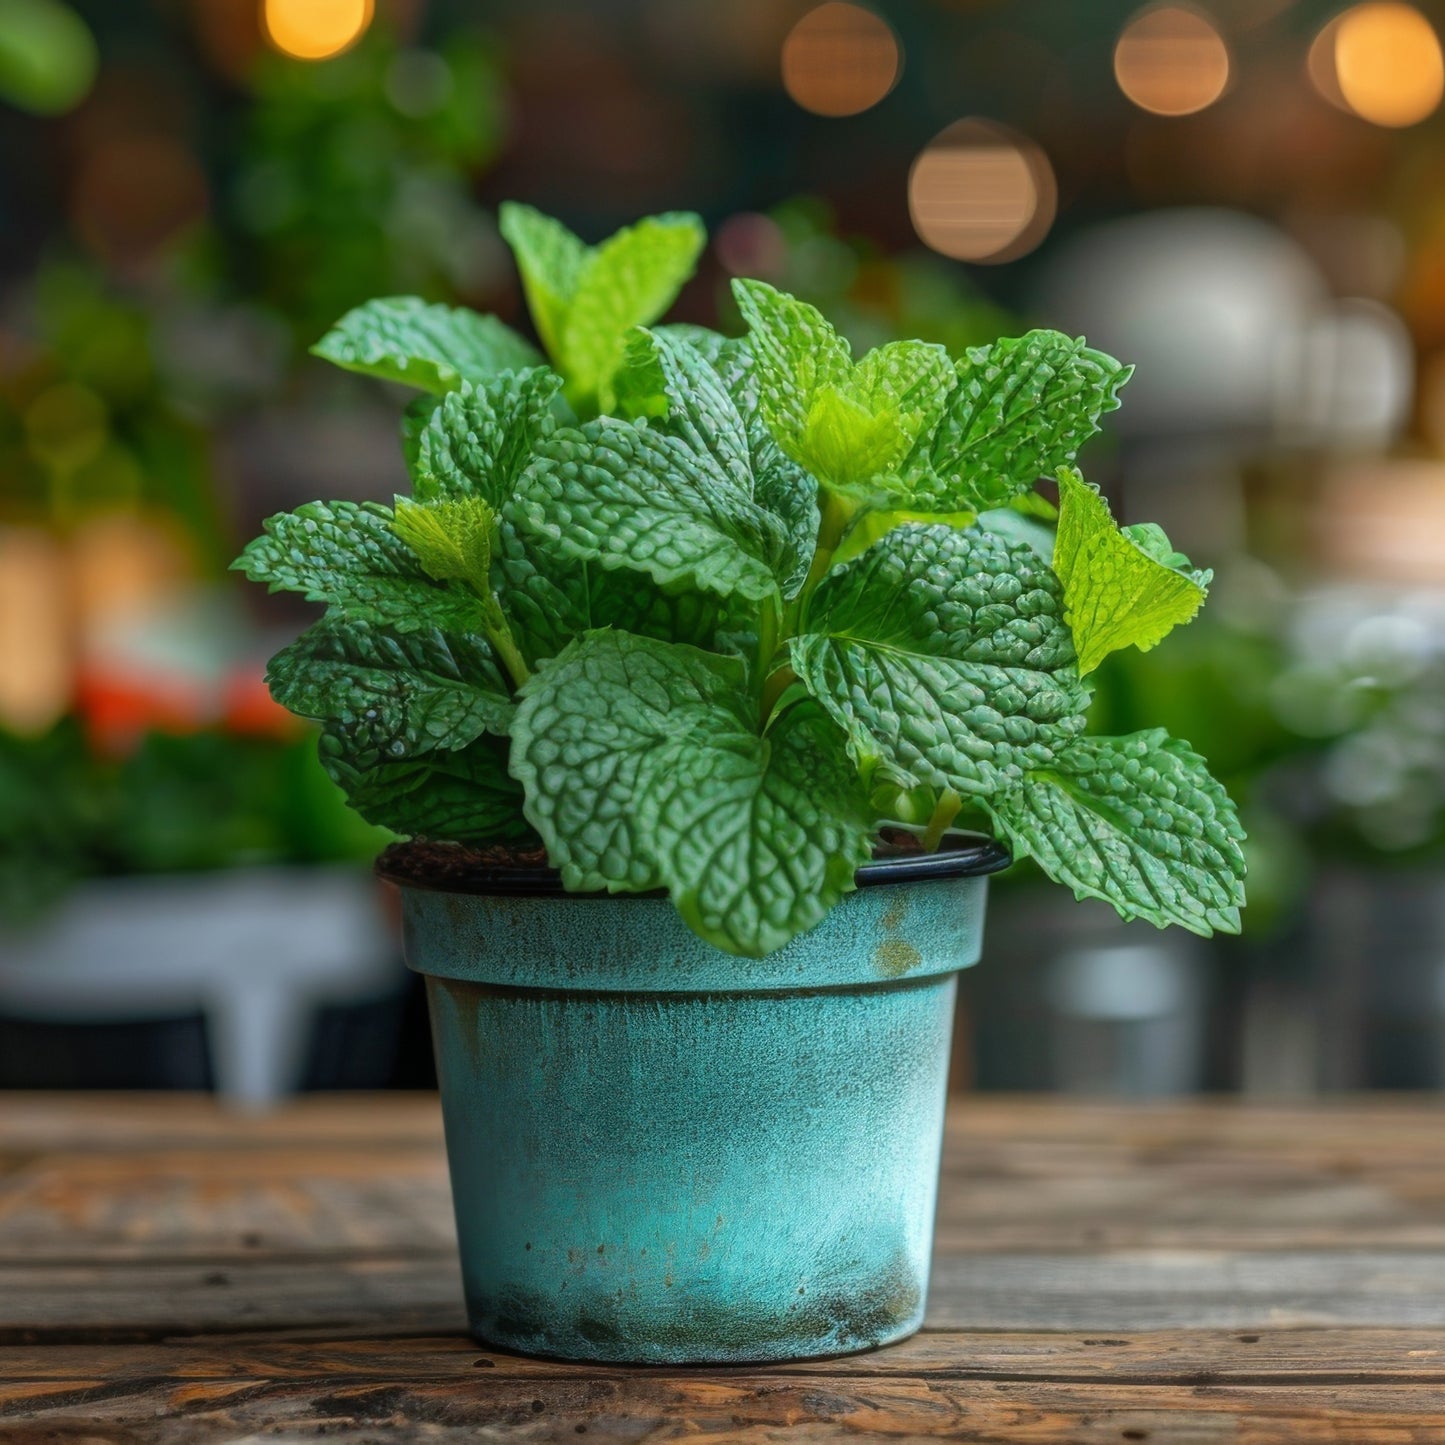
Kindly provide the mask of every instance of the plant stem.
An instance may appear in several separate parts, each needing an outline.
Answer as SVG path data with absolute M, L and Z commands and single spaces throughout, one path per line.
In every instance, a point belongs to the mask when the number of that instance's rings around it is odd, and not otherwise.
M 922 846 L 925 852 L 933 853 L 937 850 L 945 832 L 957 816 L 962 807 L 962 799 L 954 790 L 946 789 L 939 796 L 936 805 L 921 837 Z
M 856 515 L 856 505 L 838 494 L 825 490 L 821 492 L 822 504 L 820 524 L 816 548 L 807 576 L 799 593 L 789 606 L 786 620 L 785 635 L 795 635 L 800 625 L 803 613 L 814 591 L 831 566 L 834 555 Z
M 483 604 L 483 625 L 485 633 L 511 679 L 514 688 L 519 688 L 531 677 L 531 671 L 512 634 L 506 619 L 494 597 L 488 595 Z
M 765 725 L 784 692 L 798 679 L 792 667 L 786 664 L 768 677 L 763 688 L 760 705 L 760 723 Z

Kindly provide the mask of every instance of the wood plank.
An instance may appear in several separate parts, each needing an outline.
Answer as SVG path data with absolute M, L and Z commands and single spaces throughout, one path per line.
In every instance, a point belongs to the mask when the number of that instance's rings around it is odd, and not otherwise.
M 49 1405 L 24 1422 L 0 1423 L 2 1445 L 40 1445 L 41 1441 L 203 1442 L 212 1440 L 329 1438 L 351 1441 L 575 1441 L 580 1434 L 594 1441 L 708 1439 L 723 1442 L 821 1441 L 841 1439 L 946 1439 L 992 1445 L 1098 1445 L 1147 1440 L 1155 1445 L 1284 1445 L 1439 1445 L 1445 1431 L 1445 1405 L 1438 1385 L 1356 1386 L 1345 1396 L 1333 1387 L 979 1381 L 898 1377 L 875 1379 L 824 1373 L 801 1379 L 762 1373 L 585 1374 L 549 1379 L 514 1377 L 494 1367 L 463 1383 L 423 1379 L 199 1382 L 139 1397 L 108 1396 L 101 1387 L 77 1395 L 52 1394 Z
M 1254 1333 L 1191 1329 L 1097 1336 L 1066 1332 L 926 1331 L 891 1348 L 837 1359 L 779 1364 L 768 1371 L 779 1376 L 917 1377 L 999 1381 L 1041 1379 L 1075 1383 L 1300 1385 L 1423 1384 L 1445 1382 L 1445 1336 L 1429 1329 L 1269 1329 Z M 574 1364 L 525 1357 L 480 1346 L 461 1334 L 426 1336 L 308 1334 L 300 1329 L 263 1335 L 231 1335 L 169 1340 L 163 1353 L 151 1346 L 130 1344 L 17 1346 L 0 1348 L 0 1413 L 33 1391 L 81 1390 L 102 1381 L 109 1394 L 210 1380 L 411 1379 L 471 1381 L 480 1367 L 531 1379 L 668 1375 L 671 1369 Z M 718 1376 L 759 1373 L 754 1367 L 712 1370 Z
M 887 1438 L 1025 1442 L 1305 1442 L 1442 1445 L 1445 1425 L 1445 1111 L 1437 1101 L 1388 1099 L 1305 1108 L 1199 1103 L 1146 1106 L 978 1098 L 955 1101 L 948 1128 L 934 1278 L 926 1333 L 887 1352 L 762 1370 L 635 1370 L 533 1361 L 482 1349 L 464 1337 L 437 1106 L 429 1097 L 307 1100 L 272 1117 L 229 1116 L 207 1099 L 0 1098 L 0 1342 L 0 1445 L 257 1439 L 432 1440 L 673 1440 L 705 1433 L 738 1442 Z
M 1310 1111 L 1265 1110 L 1208 1105 L 1134 1111 L 1104 1106 L 967 1100 L 956 1103 L 948 1138 L 938 1220 L 938 1247 L 945 1253 L 1053 1252 L 1141 1248 L 1324 1249 L 1347 1239 L 1358 1248 L 1445 1250 L 1445 1112 L 1412 1104 L 1398 1116 L 1356 1106 L 1342 1114 L 1358 1132 L 1342 1143 L 1339 1121 Z M 59 1136 L 50 1148 L 10 1154 L 10 1173 L 0 1176 L 0 1260 L 142 1258 L 161 1248 L 168 1258 L 226 1258 L 248 1250 L 283 1258 L 297 1253 L 396 1248 L 415 1238 L 442 1249 L 453 1235 L 435 1100 L 369 1100 L 308 1102 L 268 1118 L 229 1116 L 205 1101 L 181 1100 L 173 1119 L 153 1100 L 138 1105 L 128 1126 L 128 1104 L 64 1111 L 56 1101 L 0 1105 L 0 1141 L 39 1137 L 41 1123 Z M 107 1127 L 92 1145 L 63 1121 L 94 1112 Z M 375 1110 L 381 1116 L 374 1136 L 358 1132 L 357 1121 Z
M 1246 1330 L 1295 1325 L 1445 1327 L 1445 1258 L 1438 1254 L 1377 1251 L 1304 1252 L 1140 1251 L 1082 1255 L 979 1254 L 940 1256 L 935 1263 L 926 1322 L 936 1329 L 1064 1330 L 1109 1332 L 1187 1327 Z M 333 1256 L 319 1260 L 170 1263 L 161 1261 L 0 1266 L 0 1342 L 158 1340 L 210 1331 L 316 1328 L 438 1332 L 461 1328 L 460 1283 L 453 1254 Z

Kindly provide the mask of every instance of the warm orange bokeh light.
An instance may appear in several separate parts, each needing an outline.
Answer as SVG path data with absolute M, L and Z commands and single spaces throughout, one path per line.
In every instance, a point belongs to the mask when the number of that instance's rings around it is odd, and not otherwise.
M 915 232 L 929 247 L 945 255 L 964 261 L 997 263 L 1015 259 L 1033 249 L 1043 238 L 1055 218 L 1057 194 L 1053 170 L 1041 149 L 1029 139 L 999 124 L 968 118 L 954 124 L 934 138 L 915 161 L 909 176 L 909 209 Z
M 373 18 L 374 0 L 262 0 L 262 14 L 265 33 L 275 48 L 292 57 L 308 60 L 320 60 L 339 54 L 358 41 L 368 28 Z
M 1445 62 L 1437 34 L 1425 16 L 1408 4 L 1389 2 L 1356 5 L 1334 22 L 1333 73 L 1344 104 L 1362 118 L 1385 127 L 1405 127 L 1423 120 L 1438 107 L 1445 92 Z
M 1336 64 L 1336 43 L 1343 16 L 1338 14 L 1320 30 L 1308 51 L 1306 67 L 1310 80 L 1323 98 L 1342 110 L 1349 111 L 1350 107 L 1340 89 Z
M 1208 107 L 1224 92 L 1230 75 L 1230 58 L 1222 37 L 1206 17 L 1183 7 L 1163 6 L 1139 12 L 1126 26 L 1117 43 L 1113 60 L 1116 80 L 1124 94 L 1140 108 L 1160 115 L 1175 116 L 1193 113 Z
M 884 98 L 895 84 L 901 67 L 898 42 L 887 22 L 871 11 L 843 0 L 830 0 L 805 14 L 785 38 L 781 60 L 783 85 L 792 99 L 802 108 L 823 116 L 840 117 L 862 112 Z

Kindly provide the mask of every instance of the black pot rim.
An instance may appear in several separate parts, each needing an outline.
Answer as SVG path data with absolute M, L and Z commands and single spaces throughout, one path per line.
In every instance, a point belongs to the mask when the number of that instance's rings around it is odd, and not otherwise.
M 374 866 L 377 876 L 400 887 L 456 894 L 507 897 L 551 897 L 583 900 L 621 896 L 666 898 L 664 889 L 622 896 L 601 892 L 574 892 L 564 889 L 558 870 L 545 866 L 510 867 L 474 861 L 463 874 L 427 877 L 420 868 L 415 873 L 400 864 L 408 844 L 394 844 L 380 855 Z M 944 837 L 938 851 L 876 858 L 859 866 L 854 882 L 861 887 L 985 876 L 1005 869 L 1014 861 L 1008 849 L 996 840 L 981 835 L 957 834 Z

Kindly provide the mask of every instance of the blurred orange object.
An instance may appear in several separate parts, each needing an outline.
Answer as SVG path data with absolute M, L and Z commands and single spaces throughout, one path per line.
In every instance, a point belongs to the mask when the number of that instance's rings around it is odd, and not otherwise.
M 290 741 L 306 731 L 305 724 L 275 701 L 271 696 L 261 671 L 247 671 L 232 673 L 224 682 L 221 705 L 221 721 L 226 730 L 236 734 Z

